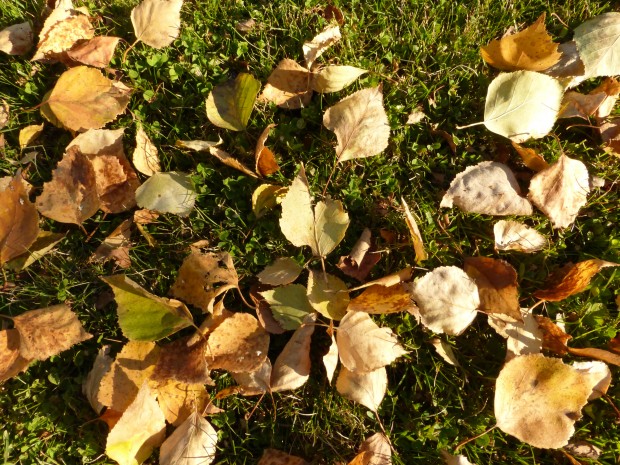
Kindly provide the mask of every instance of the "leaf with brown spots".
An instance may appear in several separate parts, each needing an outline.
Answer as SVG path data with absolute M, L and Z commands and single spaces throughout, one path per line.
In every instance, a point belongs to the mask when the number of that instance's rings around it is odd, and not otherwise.
M 565 332 L 549 318 L 539 315 L 533 315 L 542 333 L 542 348 L 559 355 L 566 355 L 569 351 L 567 343 L 572 337 Z
M 167 380 L 166 382 L 158 384 L 156 390 L 158 403 L 167 421 L 175 426 L 179 426 L 194 412 L 202 412 L 210 401 L 210 397 L 206 389 L 204 384 L 189 384 L 172 380 Z
M 373 285 L 367 288 L 363 293 L 351 300 L 347 309 L 349 311 L 358 311 L 373 314 L 384 314 L 395 313 L 412 310 L 416 307 L 412 300 L 408 291 L 402 283 L 398 283 L 390 286 Z
M 205 355 L 205 350 L 206 342 L 203 338 L 199 338 L 194 342 L 185 337 L 161 346 L 160 354 L 151 377 L 154 381 L 163 382 L 167 380 L 174 380 L 190 384 L 212 384 L 213 382 L 210 377 Z

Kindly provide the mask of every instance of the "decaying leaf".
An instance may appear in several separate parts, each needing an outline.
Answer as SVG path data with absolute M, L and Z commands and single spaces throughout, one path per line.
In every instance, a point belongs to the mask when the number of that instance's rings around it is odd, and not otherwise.
M 524 70 L 537 71 L 545 70 L 558 62 L 561 56 L 558 50 L 558 44 L 553 42 L 545 27 L 545 12 L 533 24 L 518 33 L 506 36 L 499 40 L 494 40 L 486 46 L 481 48 L 481 55 L 487 63 L 501 70 L 508 71 Z
M 466 212 L 496 215 L 531 215 L 533 211 L 532 207 L 528 200 L 520 196 L 520 187 L 512 171 L 505 165 L 497 162 L 485 161 L 474 166 L 470 166 L 456 176 L 442 200 L 439 206 L 449 208 L 455 205 Z
M 32 27 L 28 21 L 10 26 L 0 30 L 0 51 L 1 51 L 10 55 L 24 55 L 33 47 L 33 36 Z
M 345 98 L 335 105 L 327 109 L 324 115 L 323 122 L 324 126 L 335 133 L 337 137 L 336 155 L 339 162 L 351 159 L 369 157 L 382 152 L 387 146 L 390 133 L 390 127 L 383 104 L 383 97 L 382 86 L 361 90 Z
M 347 399 L 360 403 L 372 411 L 376 412 L 383 399 L 387 389 L 387 372 L 385 366 L 369 372 L 352 372 L 342 365 L 336 383 L 336 390 Z
M 29 247 L 27 253 L 20 255 L 9 261 L 4 265 L 7 269 L 19 272 L 25 269 L 44 256 L 54 248 L 56 244 L 62 240 L 66 235 L 66 233 L 52 233 L 48 231 L 40 230 L 38 235 L 34 242 Z
M 516 72 L 501 74 L 491 82 L 488 88 L 485 107 L 484 125 L 491 131 L 508 138 L 515 142 L 520 143 L 532 138 L 542 138 L 550 132 L 554 124 L 561 106 L 561 102 L 564 92 L 564 88 L 559 81 L 549 76 L 531 71 L 516 71 Z
M 428 257 L 424 248 L 423 241 L 416 221 L 407 204 L 405 200 L 401 196 L 401 204 L 402 204 L 405 216 L 405 221 L 409 229 L 416 257 L 416 263 L 420 264 L 421 263 L 428 258 Z
M 477 287 L 473 280 L 461 269 L 453 266 L 446 266 L 437 268 L 415 281 L 411 287 L 411 294 L 419 308 L 420 321 L 428 328 L 436 332 L 457 335 L 463 332 L 472 322 L 477 315 L 476 311 L 480 304 L 480 300 Z
M 573 40 L 575 41 L 581 59 L 584 65 L 586 78 L 591 78 L 599 76 L 612 76 L 620 74 L 620 13 L 616 12 L 609 12 L 597 16 L 584 22 L 575 28 Z
M 358 296 L 351 300 L 347 308 L 348 311 L 359 311 L 371 314 L 383 314 L 396 313 L 406 311 L 412 311 L 415 307 L 410 295 L 405 286 L 401 282 L 390 286 L 384 286 L 376 284 L 368 287 Z
M 341 320 L 346 313 L 349 302 L 349 296 L 348 289 L 345 283 L 335 276 L 315 270 L 310 270 L 309 273 L 307 295 L 311 306 L 318 312 L 330 319 L 337 320 Z
M 152 379 L 161 383 L 171 380 L 177 381 L 188 384 L 211 384 L 213 383 L 209 376 L 209 371 L 206 362 L 206 358 L 204 353 L 206 341 L 201 338 L 194 342 L 184 337 L 161 346 L 159 357 L 154 370 L 151 376 Z
M 512 145 L 514 149 L 515 149 L 525 165 L 526 166 L 534 171 L 538 172 L 543 170 L 549 167 L 549 165 L 544 159 L 536 150 L 529 148 L 524 147 L 512 141 Z
M 311 70 L 314 61 L 330 47 L 341 39 L 340 28 L 337 26 L 329 26 L 317 35 L 310 41 L 303 44 L 303 53 L 307 68 Z
M 193 412 L 164 442 L 160 448 L 159 463 L 162 465 L 208 465 L 213 462 L 216 453 L 217 433 L 210 423 L 197 412 Z
M 365 228 L 360 237 L 352 249 L 348 256 L 341 256 L 337 266 L 343 273 L 360 281 L 364 281 L 371 270 L 378 262 L 381 258 L 381 254 L 374 251 L 371 239 L 371 229 Z
M 20 336 L 17 329 L 0 330 L 0 384 L 27 369 L 31 361 L 21 356 L 20 351 Z
M 211 253 L 204 253 L 194 250 L 185 259 L 179 270 L 177 278 L 170 290 L 170 294 L 190 304 L 200 308 L 205 312 L 212 312 L 215 299 L 225 292 L 238 287 L 239 279 L 231 256 L 227 252 Z
M 541 353 L 516 357 L 505 365 L 497 378 L 495 396 L 495 414 L 498 427 L 503 431 L 535 447 L 544 448 L 559 448 L 565 446 L 574 432 L 574 422 L 581 417 L 581 410 L 586 404 L 598 380 L 594 380 L 586 373 L 565 364 L 559 359 L 544 357 Z
M 350 66 L 326 66 L 313 73 L 311 83 L 313 90 L 320 93 L 329 93 L 338 92 L 351 84 L 367 71 L 363 69 Z
M 263 454 L 257 465 L 310 465 L 305 460 L 297 456 L 294 456 L 278 450 L 269 448 L 264 450 Z
M 544 236 L 528 226 L 516 221 L 499 220 L 494 226 L 495 249 L 500 250 L 515 250 L 527 253 L 532 253 L 543 249 L 547 244 L 547 240 Z
M 92 256 L 92 260 L 104 262 L 108 260 L 113 260 L 120 267 L 125 269 L 131 267 L 131 260 L 129 254 L 131 244 L 130 240 L 132 221 L 128 219 L 124 221 L 107 236 Z
M 289 109 L 298 109 L 307 106 L 310 102 L 312 97 L 311 78 L 311 74 L 303 67 L 293 60 L 289 59 L 284 59 L 278 63 L 277 67 L 273 70 L 268 79 L 260 98 L 261 101 L 271 102 L 282 108 Z
M 68 305 L 61 304 L 25 312 L 13 318 L 13 322 L 20 335 L 20 354 L 23 358 L 31 360 L 44 360 L 65 350 L 80 342 L 84 341 L 93 337 L 83 327 L 75 314 Z
M 197 195 L 192 183 L 191 178 L 188 174 L 180 172 L 163 172 L 159 173 L 155 173 L 143 184 L 135 192 L 136 203 L 142 208 L 144 208 L 162 213 L 172 213 L 181 216 L 188 216 L 193 209 Z
M 173 299 L 162 298 L 151 294 L 125 275 L 122 274 L 100 278 L 112 288 L 117 306 L 118 321 L 123 333 L 128 339 L 136 341 L 155 341 L 168 336 L 192 324 L 193 320 L 191 313 L 183 303 Z
M 592 90 L 590 94 L 595 95 L 604 95 L 605 97 L 601 104 L 596 110 L 595 116 L 599 122 L 610 115 L 613 110 L 620 95 L 620 82 L 612 77 L 608 77 L 603 80 L 599 86 Z
M 286 330 L 293 330 L 298 328 L 302 323 L 306 315 L 314 311 L 308 300 L 306 288 L 299 284 L 289 284 L 271 290 L 260 292 L 260 294 L 270 306 L 273 315 L 277 322 Z
M 209 95 L 206 102 L 207 116 L 211 123 L 219 127 L 236 131 L 243 131 L 246 127 L 261 85 L 259 81 L 249 74 L 245 73 L 240 73 L 234 80 L 215 86 Z
M 275 392 L 286 390 L 291 390 L 299 388 L 309 380 L 311 364 L 310 352 L 311 344 L 311 339 L 315 329 L 316 318 L 316 314 L 308 314 L 304 319 L 301 326 L 296 330 L 274 363 L 271 376 L 271 390 Z
M 84 42 L 79 43 L 72 47 L 66 54 L 67 58 L 71 61 L 82 64 L 99 68 L 104 68 L 108 67 L 118 44 L 121 39 L 119 37 L 105 36 L 98 36 Z
M 564 355 L 569 353 L 567 343 L 572 337 L 547 317 L 539 315 L 533 315 L 543 336 L 542 343 L 542 348 L 559 355 Z
M 150 176 L 157 172 L 161 171 L 158 151 L 155 145 L 148 136 L 141 125 L 139 125 L 136 134 L 136 147 L 134 151 L 132 160 L 135 167 L 139 172 L 147 176 Z
M 148 45 L 158 49 L 170 45 L 179 34 L 180 26 L 180 10 L 183 4 L 183 0 L 145 0 L 134 8 L 131 13 L 131 20 L 137 40 L 141 41 Z
M 591 189 L 589 175 L 586 167 L 581 161 L 570 158 L 562 154 L 557 162 L 553 164 L 548 168 L 536 174 L 531 180 L 528 197 L 551 221 L 554 228 L 566 228 L 574 222 L 581 207 L 586 204 L 587 196 Z
M 258 278 L 261 283 L 274 286 L 279 286 L 289 284 L 293 282 L 298 278 L 302 271 L 302 267 L 292 258 L 284 257 L 276 259 L 276 260 L 257 275 Z
M 568 91 L 564 96 L 560 113 L 558 115 L 558 119 L 579 117 L 587 120 L 591 116 L 595 114 L 603 102 L 606 100 L 607 96 L 604 92 L 586 94 L 582 94 L 578 92 Z
M 255 171 L 262 176 L 267 176 L 279 171 L 279 166 L 273 153 L 269 148 L 264 145 L 271 129 L 277 125 L 273 124 L 269 124 L 262 132 L 257 142 L 255 150 Z
M 388 365 L 401 356 L 407 353 L 400 344 L 390 328 L 377 326 L 368 314 L 363 312 L 348 312 L 341 321 L 336 332 L 336 337 L 341 363 L 349 370 L 355 372 L 369 372 Z

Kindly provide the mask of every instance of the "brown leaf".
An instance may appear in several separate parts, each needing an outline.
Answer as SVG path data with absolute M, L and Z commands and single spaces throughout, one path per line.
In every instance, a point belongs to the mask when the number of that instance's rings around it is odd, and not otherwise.
M 513 147 L 521 158 L 526 167 L 534 171 L 538 172 L 543 170 L 549 167 L 549 165 L 544 159 L 536 150 L 529 148 L 524 147 L 514 142 L 511 143 Z
M 534 316 L 539 328 L 542 332 L 543 339 L 542 340 L 542 348 L 559 355 L 566 355 L 569 351 L 567 343 L 572 337 L 566 333 L 550 319 L 546 317 L 538 315 L 534 315 Z
M 366 227 L 351 251 L 348 256 L 341 256 L 337 266 L 343 273 L 360 281 L 364 281 L 371 270 L 381 259 L 381 254 L 374 251 L 374 247 L 371 240 L 371 230 Z
M 598 259 L 590 259 L 574 264 L 570 264 L 566 265 L 552 274 L 549 278 L 545 289 L 538 290 L 533 294 L 536 298 L 547 301 L 560 301 L 570 296 L 581 292 L 586 289 L 593 277 L 603 268 L 615 266 L 619 266 L 619 264 Z
M 6 330 L 0 331 L 0 384 L 22 372 L 27 369 L 31 361 L 23 357 L 20 353 L 20 335 L 17 329 L 10 329 Z
M 12 259 L 27 252 L 29 247 L 34 243 L 39 233 L 39 216 L 35 207 L 29 200 L 27 190 L 21 174 L 17 173 L 8 183 L 8 185 L 3 191 L 0 187 L 0 267 Z
M 279 171 L 279 166 L 273 153 L 269 148 L 264 145 L 271 129 L 277 125 L 273 124 L 269 124 L 262 132 L 257 142 L 255 150 L 255 169 L 258 174 L 262 176 L 267 176 Z
M 518 321 L 522 321 L 517 288 L 517 272 L 509 263 L 503 260 L 484 257 L 469 257 L 465 259 L 464 269 L 470 278 L 472 278 L 478 287 L 478 291 L 480 298 L 480 305 L 479 309 L 489 314 L 504 314 Z
M 88 16 L 81 11 L 74 9 L 73 5 L 65 3 L 58 5 L 47 18 L 39 35 L 39 42 L 37 46 L 37 51 L 32 60 L 37 61 L 41 60 L 48 61 L 61 60 L 66 57 L 66 53 L 77 44 L 82 41 L 92 39 L 94 36 L 95 32 Z
M 13 25 L 0 30 L 0 51 L 1 51 L 10 55 L 24 55 L 33 47 L 33 35 L 32 28 L 29 22 L 26 22 Z
M 83 327 L 74 312 L 65 303 L 37 310 L 28 311 L 18 316 L 13 318 L 14 325 L 20 334 L 20 355 L 27 359 L 44 360 L 65 350 L 80 342 L 84 341 L 93 337 Z
M 603 102 L 607 99 L 607 95 L 603 92 L 599 92 L 595 94 L 590 93 L 586 95 L 573 91 L 569 91 L 564 95 L 561 108 L 557 119 L 579 117 L 587 120 L 591 116 L 595 114 Z
M 189 384 L 211 384 L 213 383 L 210 377 L 205 355 L 205 351 L 206 341 L 200 337 L 196 342 L 191 343 L 186 336 L 182 338 L 161 346 L 160 354 L 150 379 L 163 383 L 167 380 L 173 380 Z
M 271 102 L 282 108 L 289 109 L 299 109 L 308 105 L 312 99 L 311 74 L 306 69 L 291 59 L 283 59 L 272 72 L 268 78 L 267 83 L 259 99 L 263 101 Z
M 505 71 L 527 70 L 534 71 L 542 71 L 556 64 L 560 59 L 561 55 L 558 51 L 558 44 L 553 42 L 545 27 L 545 12 L 531 26 L 515 34 L 504 37 L 500 40 L 494 40 L 485 47 L 481 47 L 481 55 L 488 64 Z
M 390 286 L 373 285 L 367 288 L 363 293 L 351 300 L 347 308 L 348 311 L 359 311 L 371 314 L 384 314 L 395 313 L 412 310 L 415 306 L 408 291 L 402 283 L 398 283 Z
M 131 259 L 129 255 L 129 251 L 131 247 L 131 240 L 130 242 L 132 219 L 127 219 L 120 224 L 110 235 L 108 235 L 97 249 L 90 260 L 104 262 L 109 260 L 113 260 L 120 267 L 125 269 L 131 267 Z
M 67 52 L 67 57 L 70 61 L 99 68 L 104 68 L 108 67 L 113 56 L 117 45 L 121 39 L 119 37 L 105 36 L 98 36 L 84 42 L 78 43 Z
M 568 347 L 568 352 L 572 355 L 583 357 L 593 358 L 616 366 L 620 366 L 620 355 L 602 349 L 592 348 L 574 348 Z
M 620 94 L 620 82 L 613 77 L 608 77 L 603 80 L 601 84 L 591 91 L 590 94 L 595 95 L 602 94 L 606 97 L 596 110 L 596 117 L 599 122 L 610 115 L 614 108 Z
M 614 118 L 602 124 L 599 128 L 604 145 L 603 148 L 605 151 L 613 154 L 620 157 L 620 118 Z
M 274 449 L 269 448 L 264 450 L 263 454 L 257 465 L 309 465 L 309 463 L 299 457 L 291 455 L 281 451 Z

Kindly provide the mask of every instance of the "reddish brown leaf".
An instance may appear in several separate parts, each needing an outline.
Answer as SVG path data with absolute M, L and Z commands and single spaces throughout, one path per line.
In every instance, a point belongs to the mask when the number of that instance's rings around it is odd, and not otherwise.
M 375 248 L 372 242 L 370 229 L 365 228 L 362 234 L 356 243 L 348 256 L 342 256 L 337 266 L 343 273 L 360 281 L 363 282 L 372 269 L 381 259 L 381 254 L 374 252 Z
M 542 332 L 543 336 L 542 346 L 543 348 L 559 355 L 566 355 L 570 350 L 567 345 L 567 342 L 573 337 L 566 333 L 557 325 L 553 321 L 546 317 L 538 315 L 534 315 L 539 328 Z
M 549 167 L 549 165 L 544 159 L 536 150 L 529 148 L 524 147 L 514 142 L 511 143 L 513 147 L 521 158 L 525 166 L 536 172 L 541 171 Z
M 593 358 L 616 366 L 620 366 L 620 355 L 602 349 L 592 348 L 572 348 L 568 347 L 568 352 L 572 355 L 583 357 Z

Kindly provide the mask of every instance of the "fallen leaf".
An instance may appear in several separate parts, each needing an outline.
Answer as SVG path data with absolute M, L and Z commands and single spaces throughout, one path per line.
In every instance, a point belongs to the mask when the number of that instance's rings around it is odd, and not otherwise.
M 309 465 L 309 463 L 299 457 L 291 455 L 281 451 L 274 449 L 269 448 L 264 450 L 263 454 L 257 465 Z
M 343 366 L 354 372 L 369 372 L 388 365 L 401 356 L 407 354 L 390 328 L 377 326 L 368 314 L 363 312 L 348 312 L 341 321 L 337 329 L 336 337 L 340 359 Z
M 247 33 L 251 31 L 256 25 L 257 24 L 255 20 L 251 18 L 249 18 L 249 19 L 235 23 L 235 29 L 240 32 L 243 33 Z
M 116 461 L 121 465 L 138 465 L 147 459 L 151 454 L 154 448 L 159 446 L 164 440 L 166 427 L 164 415 L 155 398 L 155 394 L 145 382 L 140 389 L 138 394 L 109 433 L 107 439 L 105 452 L 108 457 Z
M 572 355 L 583 357 L 593 358 L 616 366 L 620 366 L 620 355 L 602 349 L 592 348 L 575 348 L 569 347 L 568 352 Z
M 74 46 L 83 41 L 93 39 L 95 32 L 88 16 L 84 12 L 74 8 L 71 2 L 63 3 L 59 3 L 47 18 L 39 35 L 39 41 L 37 47 L 37 51 L 32 59 L 34 61 L 53 61 L 58 60 L 62 61 L 66 57 L 66 53 Z
M 501 74 L 491 82 L 488 88 L 485 107 L 484 124 L 489 130 L 510 139 L 514 142 L 520 143 L 532 138 L 542 138 L 551 131 L 560 109 L 564 88 L 559 81 L 549 76 L 531 71 L 516 71 L 516 72 Z
M 240 385 L 231 387 L 236 391 L 232 393 L 238 392 L 245 396 L 260 395 L 269 391 L 271 383 L 272 366 L 268 357 L 257 370 L 250 372 L 241 372 L 237 373 L 233 372 L 231 374 L 235 380 Z M 216 395 L 216 399 L 223 398 L 224 396 L 228 396 L 228 392 L 221 391 Z
M 117 46 L 121 39 L 119 37 L 105 36 L 96 36 L 84 42 L 78 43 L 65 53 L 68 59 L 74 62 L 99 68 L 104 68 L 108 67 L 112 59 Z
M 474 465 L 463 455 L 453 455 L 449 453 L 442 449 L 440 452 L 442 458 L 447 465 Z
M 464 262 L 464 270 L 467 274 L 475 283 L 478 287 L 478 292 L 480 299 L 480 304 L 479 309 L 488 314 L 493 314 L 500 313 L 508 316 L 516 320 L 521 320 L 521 314 L 517 284 L 517 272 L 509 263 L 503 260 L 484 257 L 467 257 Z
M 385 395 L 387 388 L 387 373 L 385 367 L 382 367 L 370 372 L 352 372 L 343 366 L 340 370 L 336 383 L 336 390 L 347 399 L 354 401 L 363 405 L 373 412 L 377 411 Z
M 255 190 L 252 195 L 252 210 L 256 218 L 258 219 L 265 215 L 265 214 L 279 203 L 288 190 L 288 188 L 269 184 L 260 184 Z
M 587 374 L 563 363 L 560 359 L 544 357 L 541 353 L 516 357 L 508 362 L 501 370 L 496 382 L 495 399 L 495 414 L 498 427 L 503 431 L 534 447 L 555 449 L 565 446 L 574 432 L 574 422 L 581 417 L 581 410 L 585 405 L 596 384 Z
M 172 213 L 181 216 L 188 216 L 193 209 L 197 196 L 192 183 L 190 175 L 180 172 L 162 172 L 160 173 L 155 173 L 143 184 L 135 191 L 135 196 L 137 204 L 142 208 L 144 208 L 162 213 Z
M 589 377 L 589 383 L 594 386 L 591 394 L 588 399 L 589 400 L 597 399 L 606 394 L 611 382 L 611 372 L 609 368 L 605 363 L 598 361 L 590 361 L 586 362 L 577 362 L 573 363 L 572 367 Z
M 112 288 L 117 306 L 117 310 L 119 325 L 124 335 L 129 339 L 135 341 L 155 341 L 168 336 L 184 328 L 193 324 L 192 315 L 182 302 L 172 299 L 161 298 L 148 292 L 124 274 L 99 278 Z
M 104 376 L 109 372 L 114 361 L 108 354 L 110 350 L 110 346 L 102 346 L 99 350 L 92 367 L 82 385 L 82 393 L 85 395 L 94 411 L 99 415 L 105 407 L 105 405 L 98 401 L 98 396 L 101 382 Z
M 194 412 L 202 412 L 210 402 L 210 396 L 203 384 L 189 384 L 172 380 L 168 380 L 157 385 L 157 400 L 167 422 L 175 426 L 181 425 Z
M 532 253 L 543 249 L 547 244 L 547 239 L 541 234 L 532 228 L 516 221 L 499 220 L 494 226 L 495 249 L 500 250 L 515 250 L 527 253 Z
M 599 128 L 604 145 L 603 147 L 605 151 L 613 154 L 620 157 L 620 118 L 614 118 L 602 124 Z
M 260 292 L 260 294 L 266 301 L 269 305 L 276 321 L 286 330 L 295 330 L 301 325 L 306 315 L 314 311 L 308 300 L 306 288 L 299 284 L 290 284 L 270 290 Z
M 456 176 L 440 203 L 440 207 L 449 208 L 455 205 L 465 212 L 495 215 L 531 215 L 533 211 L 531 204 L 528 200 L 520 196 L 521 191 L 518 183 L 512 171 L 505 165 L 497 162 L 485 161 L 474 166 L 470 166 Z
M 558 45 L 558 51 L 562 53 L 560 60 L 554 65 L 543 72 L 548 75 L 559 79 L 567 88 L 571 88 L 586 80 L 584 65 L 581 59 L 575 41 L 570 41 Z
M 22 271 L 50 252 L 66 235 L 66 233 L 53 233 L 48 231 L 40 230 L 38 235 L 34 242 L 29 247 L 27 253 L 20 255 L 4 264 L 7 269 L 18 272 Z
M 190 341 L 188 337 L 183 337 L 167 344 L 160 346 L 160 354 L 150 379 L 152 379 L 161 383 L 172 380 L 188 384 L 212 384 L 204 352 L 206 341 L 200 338 L 195 342 Z
M 590 94 L 595 95 L 603 94 L 606 97 L 596 110 L 596 118 L 600 121 L 609 116 L 615 107 L 615 105 L 620 95 L 620 82 L 612 77 L 608 77 L 602 81 L 601 84 L 591 91 Z
M 511 143 L 513 147 L 521 158 L 525 166 L 534 171 L 538 172 L 543 170 L 549 167 L 549 165 L 544 159 L 536 150 L 529 148 L 524 147 L 514 142 Z
M 361 445 L 359 450 L 360 454 L 368 454 L 369 456 L 367 461 L 363 462 L 364 465 L 392 465 L 391 455 L 392 457 L 392 448 L 388 439 L 383 433 L 376 433 L 366 439 Z
M 306 69 L 293 60 L 289 59 L 284 59 L 278 63 L 277 67 L 271 73 L 260 97 L 261 101 L 271 102 L 282 108 L 289 109 L 299 109 L 308 105 L 312 99 L 311 75 Z
M 330 385 L 332 383 L 334 374 L 339 360 L 339 355 L 337 343 L 333 334 L 330 334 L 331 340 L 330 346 L 328 352 L 322 357 L 322 361 L 326 371 L 326 376 Z
M 386 314 L 403 312 L 412 310 L 415 306 L 408 291 L 402 283 L 398 283 L 391 286 L 384 286 L 376 284 L 368 287 L 358 296 L 351 300 L 347 308 L 348 311 L 357 311 L 372 314 Z
M 132 160 L 135 167 L 139 172 L 147 176 L 150 176 L 157 172 L 161 172 L 161 168 L 158 151 L 154 143 L 150 139 L 144 130 L 142 125 L 138 125 L 136 133 L 136 146 L 133 155 Z
M 30 125 L 25 127 L 20 130 L 19 135 L 19 146 L 23 149 L 33 144 L 33 142 L 42 134 L 44 127 L 43 123 L 39 125 Z
M 169 45 L 178 37 L 180 28 L 180 11 L 183 4 L 183 0 L 145 0 L 131 10 L 131 20 L 137 40 L 157 49 L 163 48 Z
M 571 454 L 578 457 L 587 458 L 594 460 L 597 460 L 600 456 L 602 452 L 599 448 L 592 444 L 586 441 L 578 440 L 579 441 L 574 441 L 565 446 L 564 449 Z
M 311 69 L 315 60 L 334 44 L 341 39 L 340 28 L 337 26 L 329 26 L 317 35 L 310 41 L 304 43 L 302 48 L 307 69 Z
M 0 384 L 27 369 L 31 361 L 23 357 L 20 353 L 20 336 L 17 329 L 0 330 Z
M 545 12 L 531 25 L 518 33 L 506 36 L 499 40 L 494 40 L 486 46 L 481 48 L 481 54 L 485 62 L 496 68 L 506 71 L 526 70 L 535 71 L 542 71 L 552 66 L 558 62 L 561 56 L 558 50 L 558 44 L 554 42 L 546 30 L 545 23 Z
M 418 305 L 420 318 L 423 325 L 435 332 L 457 335 L 463 332 L 475 319 L 480 302 L 477 285 L 462 269 L 452 266 L 445 266 L 436 268 L 414 282 L 411 287 L 411 295 Z
M 364 74 L 368 72 L 367 70 L 351 66 L 326 66 L 312 73 L 311 85 L 313 90 L 320 93 L 329 93 L 338 92 L 347 87 Z
M 350 291 L 354 291 L 370 287 L 376 285 L 387 287 L 395 286 L 395 285 L 400 283 L 404 283 L 412 279 L 413 273 L 413 268 L 407 267 L 399 271 L 374 280 L 363 284 L 354 288 L 348 290 Z
M 457 359 L 451 346 L 446 342 L 439 338 L 436 337 L 431 339 L 431 343 L 440 357 L 449 364 L 457 367 L 461 366 Z
M 257 142 L 255 150 L 255 171 L 262 176 L 267 176 L 277 172 L 280 169 L 278 164 L 272 151 L 264 145 L 271 129 L 277 125 L 273 124 L 269 124 L 262 132 Z
M 99 70 L 85 66 L 77 66 L 66 71 L 61 75 L 53 89 L 41 105 L 41 114 L 54 125 L 79 132 L 89 129 L 98 129 L 115 119 L 120 114 L 124 112 L 129 102 L 130 90 L 121 83 L 112 81 L 105 77 Z
M 0 266 L 13 259 L 27 252 L 34 242 L 39 234 L 39 216 L 35 207 L 29 200 L 26 186 L 21 173 L 17 173 L 14 177 L 10 179 L 6 188 L 0 190 Z
M 428 258 L 428 257 L 424 248 L 423 241 L 416 221 L 407 204 L 405 200 L 401 196 L 401 203 L 403 207 L 405 216 L 405 221 L 409 229 L 416 257 L 416 263 L 419 264 Z
M 298 278 L 302 271 L 302 267 L 292 258 L 284 257 L 276 259 L 276 260 L 257 275 L 257 277 L 261 283 L 273 286 L 280 286 L 292 283 Z
M 567 342 L 573 337 L 569 335 L 549 318 L 539 315 L 534 315 L 534 317 L 542 334 L 542 348 L 559 355 L 566 355 L 568 352 Z
M 129 255 L 129 251 L 131 247 L 131 243 L 130 239 L 131 233 L 132 220 L 128 219 L 124 221 L 108 235 L 96 250 L 90 260 L 104 262 L 112 259 L 118 266 L 125 269 L 131 267 L 131 259 Z
M 607 95 L 603 92 L 586 94 L 585 95 L 574 91 L 569 91 L 564 95 L 560 112 L 558 115 L 558 119 L 579 117 L 588 120 L 590 116 L 594 115 L 602 104 L 607 99 Z
M 216 126 L 235 131 L 243 131 L 246 127 L 258 93 L 262 84 L 249 74 L 244 73 L 240 73 L 235 79 L 219 85 L 215 86 L 209 95 L 206 102 L 207 118 Z
M 407 120 L 405 124 L 408 125 L 412 125 L 420 123 L 424 118 L 427 118 L 427 116 L 422 110 L 420 107 L 416 107 L 408 116 Z
M 12 318 L 15 327 L 20 333 L 20 354 L 23 358 L 31 360 L 45 360 L 50 357 L 70 348 L 74 345 L 94 337 L 85 330 L 75 314 L 68 305 L 60 304 L 41 309 L 24 312 L 18 316 Z
M 543 333 L 540 329 L 535 317 L 531 311 L 526 310 L 522 310 L 520 321 L 516 321 L 512 318 L 501 314 L 491 314 L 488 318 L 488 323 L 498 334 L 507 339 L 507 349 L 506 360 L 510 360 L 516 356 L 530 354 L 536 354 L 541 352 L 542 348 Z
M 194 140 L 196 141 L 187 141 L 179 140 L 175 144 L 178 146 L 201 152 L 207 152 L 229 167 L 236 169 L 245 174 L 255 178 L 259 176 L 244 164 L 236 159 L 229 153 L 217 147 L 221 142 L 221 140 L 217 142 Z
M 184 148 L 200 152 L 209 152 L 211 148 L 222 144 L 223 140 L 221 138 L 217 141 L 191 140 L 177 140 L 175 144 L 178 147 Z
M 28 21 L 10 26 L 0 30 L 0 51 L 1 51 L 10 55 L 24 55 L 33 47 L 33 36 L 32 27 Z
M 215 299 L 230 289 L 238 288 L 239 279 L 231 256 L 227 252 L 211 253 L 204 253 L 194 250 L 184 260 L 180 268 L 176 279 L 170 290 L 170 294 L 190 304 L 200 308 L 206 313 L 212 313 Z
M 159 463 L 162 465 L 208 465 L 212 463 L 215 458 L 216 451 L 217 433 L 210 423 L 197 412 L 193 412 L 164 442 L 160 448 Z
M 307 291 L 308 300 L 313 309 L 327 318 L 334 320 L 341 320 L 347 312 L 347 308 L 350 300 L 347 286 L 342 280 L 330 274 L 315 270 L 309 270 L 308 284 Z
M 586 21 L 575 28 L 573 39 L 576 43 L 579 55 L 584 65 L 586 79 L 601 76 L 612 76 L 620 74 L 620 12 L 609 12 L 597 16 Z
M 354 246 L 349 255 L 345 256 L 341 256 L 337 266 L 343 273 L 360 281 L 364 281 L 371 270 L 381 259 L 381 253 L 375 252 L 371 240 L 371 229 L 365 228 L 360 237 Z
M 324 126 L 335 133 L 337 137 L 336 155 L 339 162 L 352 159 L 368 157 L 378 154 L 387 148 L 390 131 L 390 127 L 383 104 L 382 86 L 361 90 L 347 97 L 326 110 L 323 119 Z
M 274 392 L 297 389 L 306 383 L 310 376 L 311 360 L 310 353 L 311 343 L 311 339 L 315 329 L 316 318 L 316 314 L 308 314 L 304 319 L 301 326 L 295 331 L 274 363 L 271 376 L 271 390 Z

